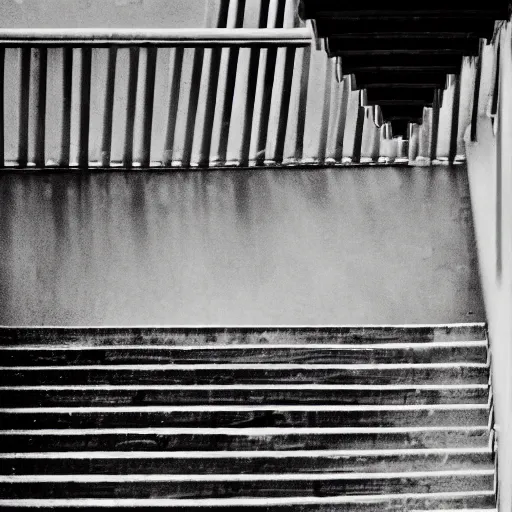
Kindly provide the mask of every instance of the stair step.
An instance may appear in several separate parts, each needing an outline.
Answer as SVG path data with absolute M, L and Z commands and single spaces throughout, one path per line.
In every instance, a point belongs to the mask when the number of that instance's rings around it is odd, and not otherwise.
M 488 382 L 489 370 L 485 363 L 388 364 L 267 364 L 247 364 L 147 365 L 89 365 L 0 367 L 0 385 L 59 384 L 193 384 L 290 383 L 332 384 L 336 383 L 349 384 L 381 384 L 416 383 L 437 384 L 459 383 L 484 384 Z
M 5 498 L 180 498 L 193 498 L 266 497 L 296 497 L 408 493 L 447 492 L 454 489 L 461 491 L 487 491 L 493 489 L 494 470 L 473 470 L 391 473 L 331 473 L 241 474 L 187 475 L 38 475 L 0 476 L 0 495 Z
M 460 512 L 495 512 L 494 492 L 457 492 L 413 494 L 406 493 L 376 496 L 360 495 L 350 496 L 294 498 L 232 498 L 210 499 L 63 499 L 56 500 L 48 499 L 22 499 L 18 500 L 0 499 L 0 506 L 4 512 L 36 508 L 41 512 L 57 509 L 78 509 L 91 512 L 107 508 L 113 512 L 129 509 L 139 509 L 166 510 L 170 508 L 178 509 L 182 512 L 190 512 L 205 508 L 210 512 L 223 512 L 226 508 L 243 510 L 247 512 L 277 511 L 282 512 L 339 512 L 341 506 L 344 512 L 373 512 L 377 509 L 384 509 L 389 512 L 402 512 L 406 510 L 456 510 Z
M 222 363 L 297 363 L 319 364 L 356 363 L 374 364 L 379 363 L 429 363 L 474 362 L 487 363 L 487 341 L 481 340 L 462 342 L 390 343 L 366 345 L 345 345 L 319 344 L 299 345 L 295 344 L 222 346 L 212 345 L 208 347 L 186 346 L 175 347 L 163 346 L 118 346 L 108 345 L 89 348 L 62 346 L 33 347 L 29 345 L 13 347 L 0 347 L 2 366 L 58 366 L 66 364 L 92 365 L 101 364 L 109 365 L 142 364 L 196 364 L 217 362 Z
M 201 385 L 191 386 L 169 385 L 132 385 L 112 386 L 108 385 L 26 386 L 0 386 L 3 407 L 21 406 L 26 407 L 126 405 L 191 405 L 210 404 L 227 405 L 244 404 L 249 405 L 270 404 L 317 404 L 360 405 L 384 404 L 392 405 L 433 404 L 484 404 L 488 402 L 489 391 L 488 384 L 448 385 L 342 385 L 290 384 L 286 385 Z
M 494 456 L 490 442 L 489 360 L 485 324 L 461 324 L 445 326 L 408 326 L 316 328 L 0 328 L 0 504 L 1 510 L 77 510 L 175 509 L 219 511 L 227 508 L 256 511 L 343 511 L 464 510 L 478 512 L 495 509 Z
M 261 427 L 333 427 L 340 426 L 353 427 L 390 426 L 394 427 L 411 426 L 449 426 L 466 425 L 483 426 L 488 424 L 489 416 L 489 409 L 487 405 L 479 404 L 449 405 L 366 406 L 340 406 L 336 405 L 314 406 L 285 406 L 220 406 L 216 405 L 200 406 L 139 406 L 97 407 L 11 408 L 0 408 L 0 425 L 7 429 L 46 428 L 79 428 L 161 426 L 229 427 L 238 428 Z
M 6 346 L 24 344 L 44 347 L 52 344 L 89 346 L 108 345 L 167 345 L 171 346 L 188 345 L 206 346 L 214 344 L 226 345 L 257 344 L 293 344 L 316 343 L 366 344 L 388 342 L 417 342 L 486 340 L 485 323 L 434 325 L 422 326 L 415 325 L 405 326 L 357 326 L 335 327 L 277 327 L 187 328 L 108 328 L 82 328 L 36 327 L 30 328 L 0 327 L 0 345 Z
M 0 454 L 0 474 L 10 475 L 91 474 L 198 474 L 235 473 L 239 474 L 256 473 L 270 474 L 275 473 L 354 472 L 356 473 L 451 470 L 456 471 L 470 468 L 477 470 L 485 469 L 493 471 L 494 467 L 493 455 L 490 448 L 472 449 L 466 450 L 442 449 L 420 450 L 329 450 L 287 451 L 275 452 L 271 451 L 171 452 L 139 451 L 117 452 L 76 452 L 8 453 Z
M 468 426 L 446 427 L 434 426 L 390 428 L 386 427 L 364 428 L 258 428 L 239 429 L 221 428 L 152 428 L 147 424 L 144 428 L 85 429 L 9 430 L 0 431 L 0 448 L 2 452 L 66 451 L 87 450 L 107 451 L 112 450 L 199 451 L 203 450 L 210 451 L 238 450 L 242 451 L 261 450 L 274 450 L 363 449 L 454 448 L 487 447 L 489 442 L 489 434 L 487 426 Z

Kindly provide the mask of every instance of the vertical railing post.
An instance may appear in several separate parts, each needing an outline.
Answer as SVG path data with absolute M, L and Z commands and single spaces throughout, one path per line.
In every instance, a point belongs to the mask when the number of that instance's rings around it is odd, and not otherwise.
M 115 91 L 115 85 L 118 47 L 113 46 L 108 50 L 107 72 L 105 102 L 103 126 L 103 131 L 101 157 L 101 165 L 104 167 L 109 167 L 111 162 L 112 132 L 113 126 L 113 118 Z
M 178 47 L 174 49 L 172 64 L 172 70 L 170 70 L 169 109 L 166 131 L 166 135 L 162 160 L 164 166 L 170 166 L 172 163 L 174 147 L 178 108 L 179 104 L 181 84 L 181 79 L 184 53 L 184 49 Z
M 60 166 L 65 167 L 69 167 L 70 157 L 71 125 L 72 97 L 73 58 L 73 48 L 67 46 L 63 51 L 63 99 L 62 122 L 61 148 L 60 157 Z
M 21 70 L 20 93 L 19 116 L 19 143 L 18 162 L 20 167 L 26 167 L 28 162 L 28 145 L 29 117 L 30 85 L 31 57 L 32 49 L 29 47 L 23 47 L 21 50 Z
M 187 167 L 190 165 L 191 161 L 195 124 L 197 111 L 202 69 L 203 64 L 204 52 L 204 48 L 196 48 L 194 51 L 190 89 L 190 93 L 187 111 L 187 115 L 185 129 L 185 134 L 184 147 L 182 157 L 182 166 Z
M 430 152 L 430 161 L 432 164 L 437 157 L 438 133 L 439 125 L 440 103 L 440 95 L 443 94 L 441 90 L 437 89 L 434 94 L 434 98 L 432 112 L 432 125 L 431 129 Z
M 322 164 L 325 162 L 327 141 L 328 139 L 331 109 L 331 92 L 333 84 L 333 59 L 327 59 L 327 64 L 325 70 L 325 86 L 323 99 L 321 120 L 319 128 L 319 135 L 317 153 L 318 164 Z
M 92 55 L 90 47 L 83 47 L 82 52 L 81 79 L 80 98 L 80 114 L 79 137 L 79 143 L 78 164 L 80 168 L 87 168 L 89 165 L 89 142 L 90 120 L 90 103 L 91 81 L 91 75 Z
M 478 56 L 475 57 L 475 63 L 476 67 L 475 74 L 475 78 L 473 94 L 473 99 L 471 119 L 471 126 L 470 139 L 473 143 L 477 141 L 477 129 L 479 109 L 479 102 L 481 79 L 482 68 L 483 46 L 483 41 L 481 38 L 480 43 Z
M 292 88 L 291 101 L 288 121 L 287 140 L 284 148 L 288 147 L 283 163 L 289 163 L 296 164 L 301 162 L 303 157 L 304 136 L 307 101 L 309 73 L 310 65 L 310 46 L 296 50 L 294 73 Z
M 35 159 L 35 165 L 41 168 L 45 166 L 45 142 L 46 120 L 46 102 L 47 80 L 47 47 L 39 47 L 39 65 L 38 98 L 38 104 L 36 130 Z
M 357 110 L 353 150 L 352 159 L 352 163 L 360 163 L 361 159 L 363 133 L 365 117 L 365 107 L 361 106 L 361 96 L 362 92 L 360 89 L 359 94 L 359 100 Z
M 461 83 L 460 76 L 456 74 L 455 78 L 454 93 L 452 107 L 452 114 L 451 131 L 450 140 L 449 159 L 449 163 L 454 163 L 457 155 L 458 132 L 459 122 L 460 94 L 461 92 Z
M 146 83 L 144 99 L 144 114 L 142 140 L 142 144 L 141 167 L 149 167 L 151 158 L 151 144 L 153 120 L 153 116 L 155 89 L 157 50 L 155 46 L 147 47 L 146 76 Z
M 138 79 L 140 48 L 138 47 L 131 47 L 130 50 L 129 66 L 128 81 L 127 108 L 124 153 L 123 162 L 126 168 L 131 168 L 133 165 L 133 152 L 135 117 Z
M 5 139 L 4 135 L 5 129 L 4 96 L 5 67 L 5 47 L 0 47 L 0 167 L 4 168 L 5 164 Z

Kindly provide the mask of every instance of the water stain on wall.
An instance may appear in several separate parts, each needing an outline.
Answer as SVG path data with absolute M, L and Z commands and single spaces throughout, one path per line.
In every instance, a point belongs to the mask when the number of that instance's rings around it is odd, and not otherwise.
M 345 170 L 287 171 L 220 171 L 132 174 L 3 175 L 0 179 L 1 292 L 0 317 L 2 325 L 220 325 L 281 324 L 428 323 L 482 320 L 484 316 L 477 274 L 472 224 L 460 212 L 467 197 L 467 177 L 464 169 L 369 168 Z

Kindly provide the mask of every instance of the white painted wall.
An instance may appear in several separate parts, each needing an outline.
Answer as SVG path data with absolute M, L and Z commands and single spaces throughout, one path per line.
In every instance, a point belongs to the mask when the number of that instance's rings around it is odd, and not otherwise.
M 29 27 L 46 28 L 65 28 L 104 27 L 108 28 L 135 27 L 159 28 L 172 27 L 204 27 L 206 0 L 0 0 L 0 26 L 10 28 L 25 28 Z
M 493 362 L 494 399 L 499 450 L 500 510 L 509 512 L 512 507 L 512 413 L 512 214 L 512 54 L 511 50 L 512 36 L 511 22 L 500 33 L 501 54 L 500 59 L 500 85 L 501 91 L 498 115 L 494 128 L 488 115 L 492 94 L 495 47 L 486 47 L 483 56 L 482 83 L 480 91 L 477 142 L 471 142 L 469 138 L 469 126 L 466 134 L 466 146 L 471 197 L 479 257 L 481 278 L 488 320 Z M 499 235 L 496 228 L 497 212 L 497 159 L 501 159 L 502 175 L 502 226 Z M 497 236 L 501 236 L 502 273 L 498 267 Z
M 484 320 L 473 237 L 466 171 L 461 167 L 454 169 L 438 168 L 366 168 L 346 170 L 284 171 L 219 171 L 121 174 L 3 175 L 0 179 L 0 325 L 319 325 L 468 322 Z

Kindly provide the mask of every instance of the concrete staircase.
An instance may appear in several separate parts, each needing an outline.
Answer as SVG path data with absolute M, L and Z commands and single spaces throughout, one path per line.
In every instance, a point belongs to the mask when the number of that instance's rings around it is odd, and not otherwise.
M 434 327 L 408 327 L 241 329 L 134 329 L 0 328 L 0 507 L 2 511 L 26 509 L 151 509 L 264 511 L 485 510 L 495 509 L 495 477 L 488 347 L 484 325 L 479 324 Z

